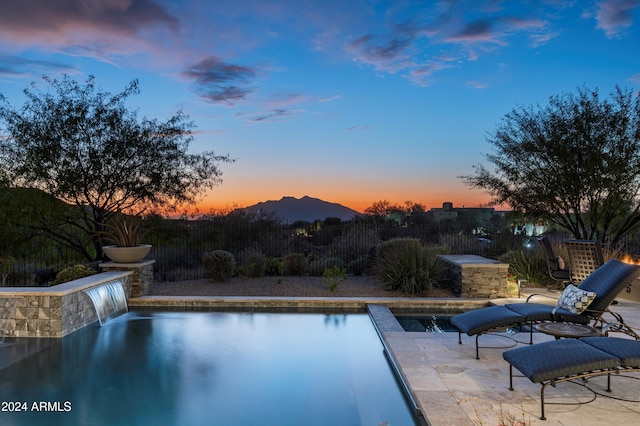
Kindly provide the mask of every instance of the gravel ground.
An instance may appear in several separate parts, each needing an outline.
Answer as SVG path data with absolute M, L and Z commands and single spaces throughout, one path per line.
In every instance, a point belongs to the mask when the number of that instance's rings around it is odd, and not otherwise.
M 151 295 L 182 296 L 260 296 L 313 297 L 407 297 L 407 294 L 397 291 L 388 291 L 382 282 L 372 277 L 362 276 L 351 276 L 334 291 L 330 291 L 324 283 L 322 277 L 297 276 L 271 277 L 254 278 L 248 279 L 236 277 L 227 282 L 212 282 L 205 279 L 201 280 L 166 283 L 153 283 Z M 452 297 L 451 291 L 435 289 L 427 295 L 433 297 Z

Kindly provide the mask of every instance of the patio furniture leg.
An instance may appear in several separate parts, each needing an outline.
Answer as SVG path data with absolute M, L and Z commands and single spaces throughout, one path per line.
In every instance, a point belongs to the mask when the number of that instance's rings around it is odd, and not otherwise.
M 509 376 L 509 390 L 511 391 L 515 390 L 513 388 L 513 367 L 510 363 Z
M 544 393 L 546 386 L 552 383 L 553 382 L 547 382 L 549 383 L 544 383 L 541 388 L 541 414 L 540 419 L 542 420 L 546 420 L 545 414 L 545 410 Z

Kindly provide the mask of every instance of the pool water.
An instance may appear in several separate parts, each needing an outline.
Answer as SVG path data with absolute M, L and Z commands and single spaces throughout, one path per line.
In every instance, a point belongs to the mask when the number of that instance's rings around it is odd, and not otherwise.
M 29 357 L 0 371 L 1 425 L 248 425 L 418 425 L 417 421 L 383 353 L 383 346 L 367 314 L 333 314 L 189 312 L 155 312 L 135 311 L 113 319 L 102 326 L 91 326 L 70 335 Z M 34 406 L 50 411 L 34 411 Z M 27 409 L 16 413 L 16 407 Z
M 438 333 L 443 332 L 458 332 L 457 328 L 450 323 L 450 317 L 446 316 L 428 315 L 398 315 L 395 317 L 405 331 L 414 332 L 434 332 Z

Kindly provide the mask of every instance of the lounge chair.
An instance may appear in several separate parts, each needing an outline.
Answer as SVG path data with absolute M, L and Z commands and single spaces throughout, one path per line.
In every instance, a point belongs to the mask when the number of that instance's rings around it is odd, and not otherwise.
M 549 276 L 553 279 L 561 282 L 566 285 L 571 282 L 571 276 L 569 268 L 565 267 L 563 259 L 555 254 L 552 247 L 551 242 L 548 237 L 544 236 L 538 239 L 538 240 L 542 245 L 545 251 Z
M 577 285 L 583 281 L 589 275 L 598 268 L 604 264 L 604 259 L 600 242 L 592 240 L 568 240 L 564 242 L 569 256 L 570 270 L 570 279 L 573 284 Z
M 611 259 L 586 278 L 578 287 L 568 286 L 558 300 L 556 305 L 529 302 L 534 295 L 528 297 L 525 303 L 516 303 L 499 306 L 492 306 L 469 311 L 451 318 L 451 322 L 459 331 L 459 343 L 463 343 L 461 337 L 462 333 L 476 337 L 476 359 L 479 359 L 479 340 L 480 335 L 502 328 L 522 326 L 529 326 L 530 340 L 532 344 L 533 334 L 533 326 L 538 323 L 552 321 L 558 321 L 582 324 L 590 324 L 596 328 L 602 329 L 607 326 L 607 332 L 622 332 L 637 338 L 636 333 L 627 326 L 621 316 L 609 310 L 609 306 L 620 292 L 640 276 L 640 266 L 624 263 L 616 259 Z M 612 316 L 615 324 L 609 325 L 603 317 L 606 313 Z M 592 297 L 592 301 L 585 308 L 584 299 Z M 578 298 L 572 299 L 568 294 L 572 292 L 577 293 Z
M 611 392 L 611 373 L 618 374 L 622 372 L 635 372 L 640 371 L 640 342 L 631 339 L 603 337 L 586 337 L 588 338 L 556 340 L 510 350 L 503 353 L 503 358 L 510 364 L 509 379 L 509 390 L 513 390 L 514 367 L 532 382 L 541 384 L 541 420 L 545 420 L 545 405 L 544 392 L 548 385 L 554 386 L 558 383 L 578 379 L 585 379 L 596 376 L 607 375 L 607 392 Z

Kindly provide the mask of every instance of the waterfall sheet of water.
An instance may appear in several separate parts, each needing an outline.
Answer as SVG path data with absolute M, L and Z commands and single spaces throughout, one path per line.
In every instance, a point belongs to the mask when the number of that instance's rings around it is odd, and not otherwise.
M 126 297 L 122 283 L 119 281 L 112 281 L 83 291 L 90 297 L 95 309 L 101 326 L 109 317 L 119 315 L 127 312 L 128 310 Z
M 18 298 L 0 298 L 0 345 L 4 343 L 6 335 L 8 334 L 9 326 L 9 320 L 14 317 L 14 313 L 19 300 Z

